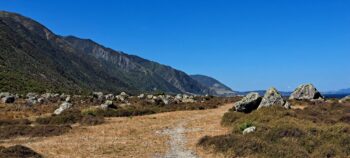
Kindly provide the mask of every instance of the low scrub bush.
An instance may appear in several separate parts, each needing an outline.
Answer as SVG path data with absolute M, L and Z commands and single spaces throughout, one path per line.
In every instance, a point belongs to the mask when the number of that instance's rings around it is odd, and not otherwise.
M 0 147 L 0 157 L 5 158 L 42 158 L 43 156 L 29 148 L 21 145 L 17 145 L 6 148 L 1 146 Z
M 46 126 L 39 125 L 35 126 L 27 125 L 17 125 L 15 126 L 4 126 L 0 127 L 0 139 L 7 139 L 17 137 L 40 137 L 57 136 L 65 133 L 71 130 L 71 127 L 68 125 L 61 126 L 59 125 L 44 125 Z
M 239 130 L 243 132 L 244 130 L 248 128 L 253 126 L 253 123 L 251 122 L 246 122 L 240 125 L 239 126 Z
M 104 123 L 104 117 L 100 116 L 86 115 L 78 122 L 83 125 L 92 126 L 102 124 Z
M 0 120 L 0 126 L 4 126 L 17 125 L 27 125 L 32 124 L 30 123 L 32 122 L 27 119 L 2 119 L 4 120 Z

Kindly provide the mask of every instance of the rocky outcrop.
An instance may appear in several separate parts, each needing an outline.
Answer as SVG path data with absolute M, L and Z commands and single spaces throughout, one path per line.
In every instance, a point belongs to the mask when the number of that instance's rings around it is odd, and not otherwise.
M 313 86 L 315 85 L 309 84 L 303 84 L 305 85 L 300 85 L 291 95 L 289 99 L 304 100 L 312 100 L 323 99 L 323 97 L 319 91 Z
M 285 102 L 283 98 L 279 92 L 274 88 L 269 88 L 271 89 L 267 90 L 258 108 L 259 109 L 264 107 L 277 106 L 284 106 L 285 104 Z
M 235 103 L 234 105 L 235 111 L 239 112 L 243 112 L 248 113 L 258 108 L 259 105 L 262 99 L 260 95 L 258 93 L 254 92 L 248 94 L 240 101 Z

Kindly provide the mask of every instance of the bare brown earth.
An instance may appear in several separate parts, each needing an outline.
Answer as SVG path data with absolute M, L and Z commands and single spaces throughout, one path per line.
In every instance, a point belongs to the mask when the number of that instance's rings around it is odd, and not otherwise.
M 220 157 L 217 155 L 213 155 L 195 146 L 200 138 L 206 135 L 212 136 L 217 135 L 221 135 L 227 133 L 230 129 L 220 126 L 221 117 L 228 109 L 232 107 L 232 104 L 227 104 L 216 109 L 189 111 L 180 111 L 156 114 L 152 115 L 122 118 L 107 118 L 105 123 L 101 125 L 85 127 L 86 126 L 76 126 L 71 132 L 58 136 L 43 138 L 19 138 L 0 141 L 0 146 L 10 146 L 20 144 L 28 147 L 43 155 L 45 157 L 124 157 L 172 157 L 170 156 L 180 157 L 177 152 L 189 153 L 195 157 Z M 168 134 L 163 131 L 167 131 L 174 134 Z M 179 140 L 174 143 L 174 138 Z M 175 153 L 170 152 L 175 148 Z

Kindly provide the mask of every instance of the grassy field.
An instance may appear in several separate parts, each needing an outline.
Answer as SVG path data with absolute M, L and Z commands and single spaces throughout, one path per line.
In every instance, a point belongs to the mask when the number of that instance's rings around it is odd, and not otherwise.
M 203 102 L 162 105 L 152 104 L 136 99 L 129 99 L 131 105 L 115 109 L 103 110 L 96 108 L 102 103 L 93 101 L 87 98 L 73 99 L 74 106 L 71 110 L 66 111 L 59 115 L 51 114 L 57 108 L 61 101 L 52 101 L 45 103 L 32 106 L 26 106 L 24 100 L 20 99 L 13 104 L 0 104 L 0 146 L 4 152 L 13 151 L 17 154 L 25 153 L 26 147 L 29 147 L 35 151 L 45 156 L 52 157 L 63 156 L 84 157 L 88 157 L 92 155 L 98 155 L 106 157 L 115 157 L 114 155 L 118 155 L 117 157 L 131 157 L 140 156 L 145 154 L 154 155 L 155 153 L 162 154 L 167 150 L 167 137 L 156 135 L 157 130 L 161 130 L 171 126 L 184 116 L 187 112 L 192 113 L 200 113 L 204 115 L 208 109 L 216 109 L 227 103 L 229 103 L 239 100 L 239 98 L 225 98 L 209 97 Z M 222 117 L 218 115 L 216 121 L 216 125 L 219 125 L 219 118 Z M 24 148 L 15 146 L 16 145 L 24 145 Z M 198 140 L 194 140 L 192 144 L 196 144 Z M 189 113 L 187 117 L 193 117 Z M 152 145 L 152 149 L 148 148 Z

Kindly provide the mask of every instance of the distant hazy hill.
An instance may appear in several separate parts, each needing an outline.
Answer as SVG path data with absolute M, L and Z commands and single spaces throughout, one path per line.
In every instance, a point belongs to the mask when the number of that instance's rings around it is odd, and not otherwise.
M 209 88 L 210 90 L 210 94 L 220 96 L 232 96 L 237 94 L 230 88 L 219 81 L 211 77 L 206 76 L 202 75 L 191 75 L 191 77 L 200 83 L 204 86 Z
M 17 14 L 6 12 L 0 12 L 0 90 L 5 91 L 22 92 L 37 91 L 41 92 L 49 90 L 53 91 L 72 92 L 86 92 L 94 90 L 108 92 L 115 92 L 126 91 L 131 93 L 135 93 L 149 91 L 155 91 L 179 93 L 207 94 L 210 90 L 198 82 L 185 73 L 167 66 L 135 56 L 127 54 L 107 48 L 91 40 L 78 38 L 73 36 L 63 37 L 55 34 L 42 25 L 30 19 Z
M 264 96 L 264 95 L 266 91 L 267 90 L 258 90 L 254 91 L 250 91 L 240 92 L 236 92 L 240 95 L 247 95 L 248 93 L 255 92 L 259 93 L 259 95 Z M 291 92 L 289 92 L 279 91 L 280 92 L 282 96 L 289 96 L 293 93 Z
M 336 91 L 326 92 L 328 94 L 350 94 L 350 88 L 346 88 L 348 89 L 341 89 Z

